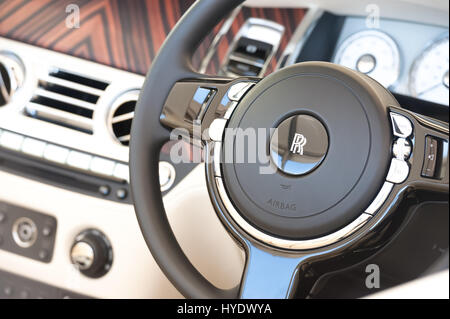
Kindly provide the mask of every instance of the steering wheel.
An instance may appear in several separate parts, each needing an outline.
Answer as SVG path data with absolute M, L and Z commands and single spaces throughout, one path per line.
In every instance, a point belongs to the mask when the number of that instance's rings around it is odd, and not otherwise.
M 147 76 L 137 104 L 131 133 L 130 162 L 131 187 L 138 221 L 149 249 L 163 272 L 186 298 L 291 298 L 296 290 L 308 285 L 307 273 L 315 264 L 325 265 L 331 269 L 354 263 L 358 252 L 373 253 L 386 243 L 386 236 L 392 236 L 397 229 L 392 221 L 396 209 L 406 195 L 425 190 L 448 197 L 448 124 L 402 109 L 394 97 L 381 85 L 367 76 L 334 64 L 322 62 L 301 63 L 280 70 L 262 79 L 245 77 L 231 79 L 204 75 L 194 71 L 190 61 L 195 50 L 210 30 L 240 4 L 242 0 L 199 0 L 187 12 L 168 36 Z M 241 284 L 233 289 L 223 290 L 214 286 L 193 267 L 175 239 L 164 210 L 158 175 L 159 152 L 174 128 L 202 143 L 206 156 L 206 177 L 211 200 L 218 216 L 230 234 L 246 251 L 246 262 Z M 209 133 L 198 135 L 196 128 Z M 256 140 L 244 144 L 256 135 Z

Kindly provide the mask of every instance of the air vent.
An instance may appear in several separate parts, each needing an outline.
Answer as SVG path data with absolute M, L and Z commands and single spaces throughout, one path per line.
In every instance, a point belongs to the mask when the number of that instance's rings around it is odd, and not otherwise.
M 116 99 L 112 106 L 109 120 L 112 133 L 119 143 L 128 146 L 130 139 L 131 126 L 134 115 L 135 106 L 138 99 L 139 94 L 139 90 L 132 90 L 134 91 L 129 91 L 123 94 Z
M 58 69 L 49 72 L 48 76 L 39 80 L 38 85 L 33 97 L 26 107 L 26 114 L 32 117 L 66 127 L 90 134 L 93 134 L 93 127 L 92 120 L 96 104 L 98 100 L 108 85 L 108 83 Z

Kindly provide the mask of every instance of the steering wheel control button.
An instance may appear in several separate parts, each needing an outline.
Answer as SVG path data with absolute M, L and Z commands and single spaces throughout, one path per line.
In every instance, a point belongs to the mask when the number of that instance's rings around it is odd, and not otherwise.
M 212 122 L 208 131 L 210 139 L 213 141 L 217 141 L 218 142 L 222 140 L 222 138 L 227 122 L 227 120 L 222 118 L 217 118 L 219 119 L 216 119 Z
M 394 142 L 393 149 L 393 154 L 397 159 L 402 160 L 406 160 L 410 157 L 412 148 L 410 143 L 407 139 L 403 138 L 399 138 Z
M 254 84 L 253 82 L 240 82 L 238 83 L 233 85 L 228 91 L 227 95 L 230 100 L 235 101 L 240 101 L 241 99 L 245 94 Z
M 270 152 L 272 160 L 278 168 L 286 174 L 295 175 L 303 175 L 309 173 L 319 166 L 324 159 L 328 149 L 328 136 L 327 131 L 324 126 L 319 120 L 312 116 L 303 114 L 292 116 L 286 119 L 279 124 L 271 138 L 270 145 Z
M 12 227 L 12 235 L 14 240 L 17 245 L 23 248 L 28 248 L 34 245 L 38 236 L 38 232 L 37 227 L 33 220 L 25 217 L 21 217 L 15 221 Z
M 76 236 L 75 240 L 70 251 L 70 256 L 72 264 L 84 275 L 91 278 L 99 278 L 106 274 L 112 266 L 113 258 L 113 253 L 111 244 L 107 237 L 101 232 L 95 229 L 87 229 Z
M 163 192 L 169 190 L 172 186 L 175 181 L 176 173 L 174 166 L 168 162 L 162 160 L 159 164 L 159 176 L 161 191 Z
M 425 141 L 425 152 L 423 165 L 421 175 L 424 177 L 430 178 L 434 178 L 436 174 L 436 166 L 438 154 L 438 141 L 437 139 L 430 136 L 426 136 Z
M 206 111 L 216 92 L 217 91 L 205 88 L 200 87 L 196 91 L 190 104 L 188 110 L 186 114 L 187 119 L 196 124 L 200 124 Z
M 396 137 L 406 138 L 412 135 L 413 131 L 413 127 L 409 119 L 404 116 L 397 113 L 393 113 L 391 112 L 390 114 L 392 123 L 393 133 Z
M 391 162 L 391 164 L 386 180 L 395 184 L 399 184 L 405 181 L 407 178 L 409 174 L 409 166 L 407 162 L 394 158 L 393 158 Z

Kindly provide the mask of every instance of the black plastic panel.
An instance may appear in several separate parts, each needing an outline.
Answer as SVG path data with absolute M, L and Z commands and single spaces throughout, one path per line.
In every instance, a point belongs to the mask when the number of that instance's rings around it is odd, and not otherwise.
M 430 269 L 436 261 L 441 261 L 441 266 L 434 270 L 439 271 L 448 267 L 449 224 L 448 207 L 448 202 L 425 202 L 416 206 L 410 207 L 407 219 L 401 230 L 391 243 L 379 252 L 360 263 L 349 268 L 322 276 L 315 286 L 309 297 L 318 299 L 339 298 L 359 298 L 415 279 L 425 274 L 430 274 Z M 380 270 L 380 288 L 366 288 L 365 281 L 368 275 L 365 268 L 370 264 L 378 265 Z M 403 214 L 400 210 L 396 214 Z
M 45 284 L 6 272 L 0 270 L 0 299 L 86 299 L 91 297 L 85 296 Z
M 49 263 L 52 259 L 57 227 L 57 222 L 54 217 L 20 207 L 0 202 L 0 249 L 7 251 L 42 262 Z M 25 218 L 32 221 L 36 227 L 36 239 L 30 247 L 21 247 L 13 237 L 13 225 L 21 218 Z
M 316 61 L 331 61 L 340 33 L 345 21 L 345 17 L 336 15 L 327 12 L 326 11 L 318 21 L 314 29 L 308 38 L 297 58 L 295 62 Z
M 0 149 L 0 170 L 2 170 L 41 182 L 88 195 L 119 202 L 126 203 L 131 203 L 130 189 L 128 183 L 99 177 L 82 173 L 75 170 L 65 168 L 56 164 L 51 164 L 46 161 L 24 155 L 10 150 Z M 125 192 L 126 196 L 122 198 L 117 194 Z

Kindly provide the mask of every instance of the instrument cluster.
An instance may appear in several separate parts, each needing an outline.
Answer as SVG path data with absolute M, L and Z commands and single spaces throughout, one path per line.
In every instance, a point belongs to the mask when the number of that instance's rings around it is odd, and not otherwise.
M 449 36 L 448 31 L 434 39 L 426 46 L 422 48 L 420 53 L 414 57 L 412 62 L 401 61 L 403 56 L 409 54 L 407 47 L 401 47 L 396 40 L 384 30 L 366 29 L 347 36 L 338 46 L 333 59 L 334 63 L 340 64 L 368 75 L 379 82 L 384 86 L 394 92 L 409 95 L 421 99 L 448 106 L 449 102 Z M 404 72 L 403 86 L 399 83 Z M 409 40 L 414 41 L 412 35 Z

